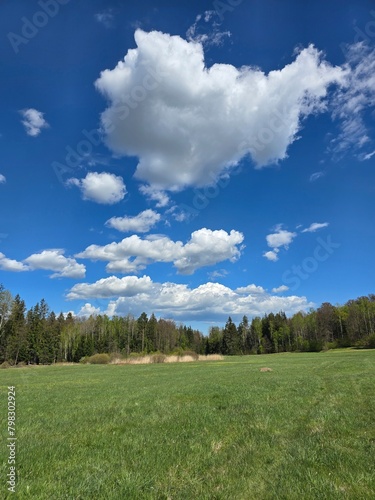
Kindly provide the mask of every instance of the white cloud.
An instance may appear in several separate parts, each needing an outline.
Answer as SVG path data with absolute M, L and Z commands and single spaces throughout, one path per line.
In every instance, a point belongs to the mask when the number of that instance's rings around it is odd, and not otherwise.
M 289 290 L 289 287 L 285 285 L 281 285 L 281 286 L 272 289 L 272 293 L 281 293 Z
M 77 314 L 78 317 L 85 318 L 92 316 L 95 316 L 100 314 L 101 312 L 100 308 L 96 308 L 90 304 L 88 303 L 86 303 L 80 310 Z
M 311 232 L 315 232 L 318 230 L 329 226 L 329 223 L 325 222 L 326 223 L 313 223 L 307 228 L 302 231 L 302 233 Z
M 93 284 L 83 283 L 75 284 L 67 296 L 68 299 L 97 298 L 126 297 L 130 297 L 139 294 L 145 293 L 149 290 L 152 283 L 151 278 L 146 276 L 139 278 L 135 276 L 128 276 L 120 278 L 111 275 L 111 277 L 100 280 Z
M 20 111 L 20 113 L 23 118 L 22 124 L 23 124 L 25 128 L 28 135 L 34 137 L 38 136 L 43 128 L 48 128 L 49 125 L 44 118 L 44 113 L 32 108 L 28 108 L 30 109 L 25 109 Z
M 161 208 L 166 206 L 169 204 L 170 200 L 168 195 L 162 190 L 155 188 L 151 186 L 142 185 L 141 187 L 140 185 L 139 191 L 149 199 L 157 202 L 156 205 L 157 208 Z
M 158 222 L 160 221 L 161 217 L 158 213 L 152 210 L 148 209 L 140 213 L 136 216 L 132 217 L 128 216 L 120 217 L 113 217 L 106 222 L 106 226 L 112 227 L 122 232 L 129 232 L 144 233 L 149 232 L 152 227 Z
M 375 150 L 370 153 L 366 154 L 365 154 L 360 158 L 363 162 L 364 161 L 371 159 L 375 154 Z
M 274 249 L 281 247 L 287 249 L 290 244 L 297 235 L 296 233 L 287 231 L 282 229 L 280 225 L 276 227 L 276 232 L 268 235 L 266 237 L 267 242 L 268 246 Z
M 279 255 L 278 257 L 280 247 L 285 247 L 283 248 L 288 249 L 290 244 L 297 235 L 297 233 L 292 232 L 282 229 L 282 225 L 280 224 L 275 227 L 275 232 L 270 234 L 266 236 L 267 245 L 273 249 L 263 253 L 263 257 L 271 261 L 275 262 L 279 260 Z
M 6 183 L 6 177 L 4 175 L 0 174 L 0 184 Z
M 245 287 L 240 287 L 236 289 L 236 292 L 240 294 L 247 294 L 255 295 L 260 294 L 262 295 L 266 293 L 265 289 L 263 287 L 255 285 L 256 284 L 251 284 Z
M 79 264 L 75 259 L 64 257 L 64 250 L 60 249 L 51 249 L 49 250 L 43 250 L 41 253 L 33 254 L 24 260 L 31 270 L 50 270 L 56 272 L 49 277 L 54 278 L 58 278 L 62 277 L 79 279 L 85 277 L 86 268 L 83 264 Z
M 212 272 L 207 273 L 208 278 L 210 282 L 218 281 L 219 278 L 224 277 L 228 275 L 228 271 L 227 271 L 224 269 L 219 269 L 221 270 L 216 270 Z
M 102 24 L 107 28 L 111 28 L 113 26 L 114 16 L 111 9 L 98 13 L 96 13 L 95 16 L 96 21 Z
M 186 37 L 189 42 L 199 43 L 203 45 L 211 46 L 219 46 L 223 44 L 225 38 L 232 36 L 230 31 L 221 32 L 219 28 L 221 24 L 214 22 L 209 26 L 204 26 L 203 21 L 206 23 L 210 22 L 213 16 L 214 11 L 205 11 L 204 16 L 200 14 L 196 16 L 195 22 L 189 28 L 186 33 Z M 204 29 L 205 33 L 201 33 L 198 31 L 203 31 Z
M 263 253 L 263 256 L 269 260 L 275 262 L 279 260 L 278 254 L 279 250 L 277 249 L 272 250 L 274 251 L 268 251 Z
M 80 188 L 83 199 L 95 202 L 101 204 L 114 204 L 120 201 L 125 197 L 126 192 L 126 187 L 123 181 L 123 178 L 106 172 L 101 173 L 93 172 L 89 172 L 84 179 L 71 178 L 67 182 L 68 185 L 74 185 Z
M 108 145 L 115 154 L 136 156 L 140 159 L 134 176 L 159 190 L 180 190 L 184 187 L 210 185 L 226 174 L 248 153 L 259 168 L 286 158 L 288 148 L 296 139 L 303 119 L 312 113 L 325 111 L 326 107 L 325 99 L 329 85 L 342 81 L 343 71 L 328 64 L 317 49 L 311 46 L 302 50 L 291 63 L 268 74 L 251 67 L 237 68 L 228 64 L 216 64 L 206 67 L 202 44 L 154 31 L 149 34 L 137 29 L 135 36 L 137 48 L 129 50 L 124 59 L 113 69 L 103 71 L 95 86 L 109 100 L 109 106 L 101 115 L 102 128 Z
M 26 266 L 21 262 L 11 259 L 7 258 L 4 254 L 0 252 L 0 269 L 4 271 L 17 272 L 27 271 L 30 269 Z
M 289 314 L 308 309 L 313 306 L 305 297 L 291 296 L 281 297 L 270 295 L 261 287 L 251 285 L 233 290 L 221 284 L 208 282 L 192 289 L 187 285 L 172 283 L 154 283 L 147 275 L 140 278 L 130 276 L 120 279 L 113 276 L 90 284 L 80 284 L 73 287 L 67 297 L 71 299 L 94 298 L 108 298 L 113 297 L 117 298 L 111 301 L 106 312 L 110 315 L 125 315 L 130 312 L 137 315 L 144 311 L 152 311 L 158 315 L 166 315 L 177 319 L 190 320 L 223 321 L 230 315 L 234 318 L 241 318 L 244 314 L 251 316 L 282 310 Z
M 334 108 L 334 117 L 339 118 L 341 122 L 341 132 L 339 136 L 332 140 L 332 150 L 334 154 L 338 159 L 351 149 L 358 150 L 370 141 L 367 128 L 364 121 L 364 111 L 369 108 L 375 106 L 375 50 L 366 44 L 361 42 L 347 47 L 347 63 L 345 67 L 345 81 L 343 86 L 336 94 L 333 102 Z
M 144 240 L 135 234 L 118 242 L 114 242 L 104 246 L 91 245 L 82 252 L 76 255 L 77 258 L 108 261 L 107 272 L 113 272 L 130 273 L 137 272 L 153 262 L 172 262 L 180 274 L 192 274 L 199 268 L 213 265 L 226 260 L 235 261 L 240 257 L 242 248 L 237 247 L 243 242 L 243 234 L 234 230 L 229 233 L 223 230 L 214 231 L 204 228 L 192 233 L 189 241 L 185 245 L 180 241 L 173 241 L 165 235 L 149 235 Z
M 313 182 L 317 180 L 325 175 L 325 172 L 321 171 L 317 172 L 316 172 L 311 175 L 309 179 L 311 183 L 312 182 Z

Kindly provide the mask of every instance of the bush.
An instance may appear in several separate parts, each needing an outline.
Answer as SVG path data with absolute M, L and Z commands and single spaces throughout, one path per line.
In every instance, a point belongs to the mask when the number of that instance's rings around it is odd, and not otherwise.
M 156 353 L 152 355 L 151 356 L 151 363 L 164 363 L 165 359 L 166 359 L 166 355 L 165 355 L 161 353 Z
M 370 349 L 375 348 L 375 333 L 373 334 L 372 334 L 359 340 L 355 343 L 355 347 L 361 349 Z
M 338 345 L 336 341 L 332 341 L 334 342 L 326 342 L 324 345 L 323 350 L 329 350 L 338 348 Z
M 87 358 L 87 362 L 91 364 L 107 364 L 110 362 L 110 358 L 109 354 L 103 353 L 99 354 L 95 354 Z
M 375 333 L 374 333 L 370 335 L 369 335 L 366 340 L 366 347 L 369 348 L 375 348 Z
M 0 363 L 0 368 L 2 369 L 6 369 L 11 367 L 11 365 L 6 361 L 4 361 L 1 365 Z

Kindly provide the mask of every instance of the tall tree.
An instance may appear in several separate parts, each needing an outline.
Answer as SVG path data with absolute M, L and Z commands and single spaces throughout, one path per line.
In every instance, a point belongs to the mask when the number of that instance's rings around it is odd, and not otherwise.
M 1 336 L 5 322 L 7 319 L 10 313 L 12 305 L 13 300 L 12 296 L 10 292 L 4 288 L 4 287 L 0 282 L 0 336 Z

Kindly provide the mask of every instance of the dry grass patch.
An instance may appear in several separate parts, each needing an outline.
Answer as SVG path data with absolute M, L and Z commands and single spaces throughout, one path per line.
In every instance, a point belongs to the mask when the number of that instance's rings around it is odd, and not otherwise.
M 272 368 L 266 367 L 262 367 L 261 369 L 260 367 L 260 372 L 271 372 L 273 371 Z
M 208 355 L 195 355 L 191 354 L 179 356 L 175 355 L 154 354 L 144 356 L 124 358 L 124 359 L 119 358 L 115 358 L 111 360 L 110 364 L 119 365 L 127 365 L 161 363 L 182 363 L 198 361 L 219 361 L 224 360 L 224 356 L 216 354 Z

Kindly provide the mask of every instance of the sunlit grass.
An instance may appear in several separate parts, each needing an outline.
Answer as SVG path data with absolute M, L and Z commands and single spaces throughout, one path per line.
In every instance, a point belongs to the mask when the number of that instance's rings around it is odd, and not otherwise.
M 282 499 L 328 499 L 332 498 L 371 499 L 375 497 L 375 391 L 374 387 L 375 351 L 348 351 L 339 352 L 271 355 L 227 358 L 223 361 L 140 365 L 99 365 L 58 366 L 0 370 L 3 423 L 0 440 L 6 444 L 6 386 L 17 386 L 17 498 L 56 499 Z M 6 499 L 6 448 L 2 445 L 1 493 Z M 260 372 L 261 367 L 272 368 L 270 372 Z

